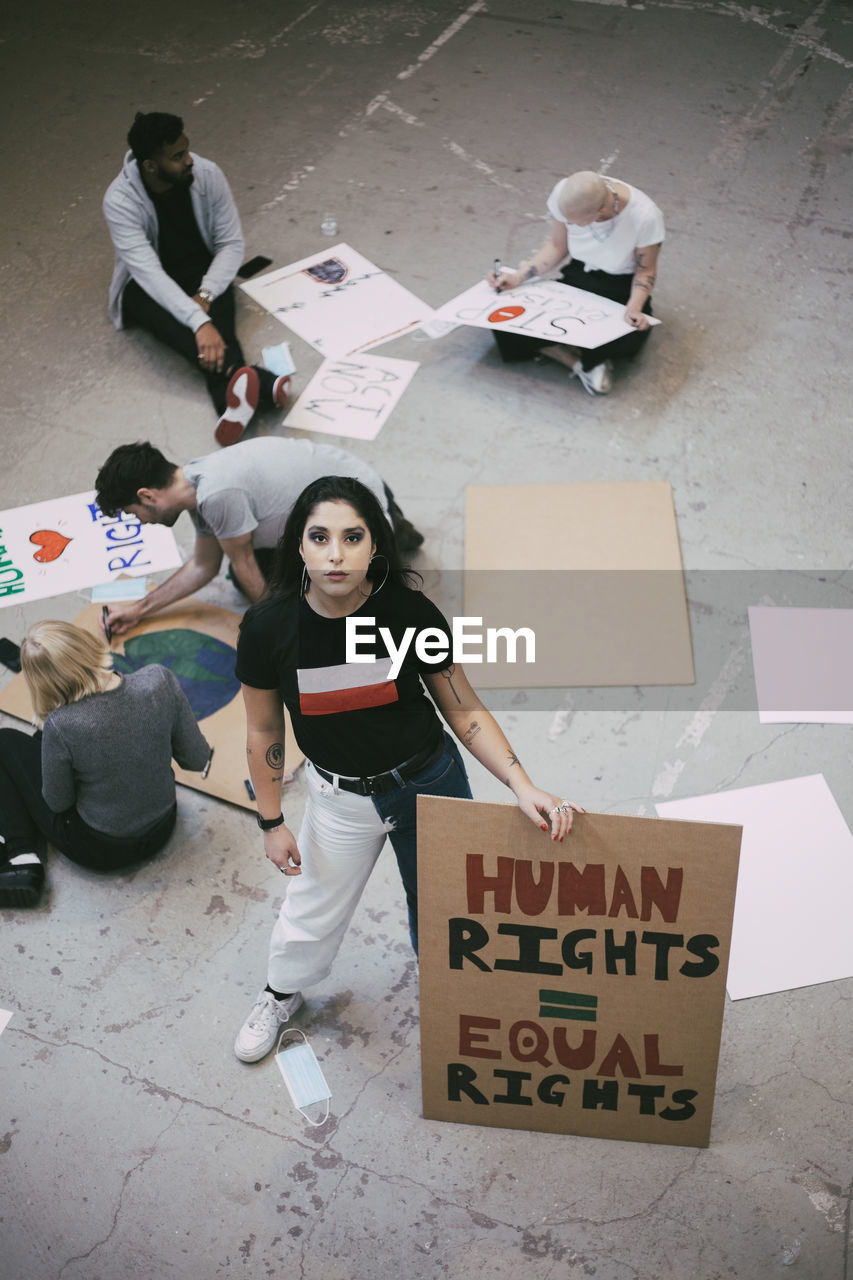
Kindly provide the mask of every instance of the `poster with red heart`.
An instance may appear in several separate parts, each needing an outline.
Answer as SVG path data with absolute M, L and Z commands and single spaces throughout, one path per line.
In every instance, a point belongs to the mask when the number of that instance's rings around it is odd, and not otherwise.
M 125 512 L 111 518 L 104 515 L 96 504 L 94 491 L 48 500 L 0 512 L 0 608 L 108 582 L 123 575 L 138 576 L 176 567 L 182 562 L 172 530 L 162 525 L 144 525 Z

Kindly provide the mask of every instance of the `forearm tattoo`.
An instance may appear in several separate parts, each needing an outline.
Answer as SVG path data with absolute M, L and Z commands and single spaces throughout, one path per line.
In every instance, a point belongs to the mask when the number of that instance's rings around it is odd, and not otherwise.
M 456 692 L 452 682 L 452 678 L 455 673 L 455 665 L 451 665 L 440 672 L 441 677 L 445 679 L 457 703 L 461 705 L 461 700 Z
M 265 754 L 266 763 L 278 776 L 273 780 L 280 780 L 282 774 L 284 762 L 284 748 L 282 742 L 274 742 L 267 750 Z
M 538 276 L 539 273 L 536 267 L 531 263 L 526 270 L 522 277 L 522 281 L 532 279 Z
M 509 767 L 511 768 L 515 766 L 521 767 L 519 759 L 514 751 L 510 750 L 509 755 Z M 505 780 L 505 784 L 508 788 L 510 785 L 510 779 L 508 776 Z
M 481 727 L 476 721 L 472 721 L 468 728 L 462 736 L 462 740 L 465 746 L 469 748 L 474 737 L 481 731 Z

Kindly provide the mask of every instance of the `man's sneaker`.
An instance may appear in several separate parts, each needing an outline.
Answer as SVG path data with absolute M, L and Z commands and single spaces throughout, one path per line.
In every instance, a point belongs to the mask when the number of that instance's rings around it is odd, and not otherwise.
M 589 370 L 584 370 L 579 360 L 574 366 L 573 371 L 589 394 L 594 396 L 608 394 L 612 388 L 612 366 L 610 361 L 604 361 L 596 366 Z
M 272 399 L 275 406 L 280 409 L 286 409 L 290 398 L 290 393 L 291 379 L 289 375 L 279 375 L 275 380 L 272 390 Z
M 296 992 L 279 1001 L 270 991 L 262 990 L 235 1041 L 234 1052 L 242 1062 L 256 1062 L 263 1058 L 274 1047 L 282 1024 L 288 1022 L 303 1004 L 302 993 Z
M 214 433 L 217 443 L 224 447 L 232 445 L 240 439 L 251 420 L 257 407 L 259 398 L 259 378 L 256 370 L 249 366 L 243 366 L 232 375 L 226 390 L 226 410 L 218 422 Z
M 33 852 L 23 852 L 9 858 L 6 862 L 0 863 L 0 908 L 15 907 L 31 907 L 36 905 L 41 895 L 44 882 L 44 868 L 37 854 Z

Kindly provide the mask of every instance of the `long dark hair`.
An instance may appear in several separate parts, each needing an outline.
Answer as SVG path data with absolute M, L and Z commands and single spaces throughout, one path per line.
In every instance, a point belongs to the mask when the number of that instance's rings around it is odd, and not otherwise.
M 347 502 L 365 523 L 375 546 L 375 559 L 368 568 L 366 577 L 372 584 L 388 582 L 403 586 L 414 586 L 420 583 L 420 575 L 403 567 L 392 528 L 374 493 L 358 480 L 352 477 L 332 475 L 319 478 L 305 488 L 295 502 L 275 550 L 270 580 L 273 593 L 278 594 L 299 590 L 304 566 L 299 550 L 305 528 L 314 509 L 323 501 Z

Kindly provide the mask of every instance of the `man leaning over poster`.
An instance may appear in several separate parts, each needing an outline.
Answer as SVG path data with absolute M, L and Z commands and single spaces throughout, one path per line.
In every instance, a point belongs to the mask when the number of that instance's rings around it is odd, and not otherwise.
M 374 493 L 394 529 L 403 554 L 411 558 L 424 538 L 406 519 L 376 470 L 353 453 L 330 445 L 301 440 L 267 437 L 240 442 L 225 453 L 213 453 L 178 466 L 147 441 L 122 446 L 115 449 L 99 472 L 96 481 L 98 506 L 107 515 L 124 510 L 142 522 L 173 526 L 182 512 L 188 512 L 197 532 L 193 555 L 179 570 L 142 600 L 112 609 L 107 620 L 111 631 L 121 635 L 152 613 L 201 589 L 218 574 L 224 554 L 229 558 L 236 583 L 253 603 L 267 592 L 266 575 L 274 549 L 295 500 L 307 485 L 325 475 L 355 476 Z

